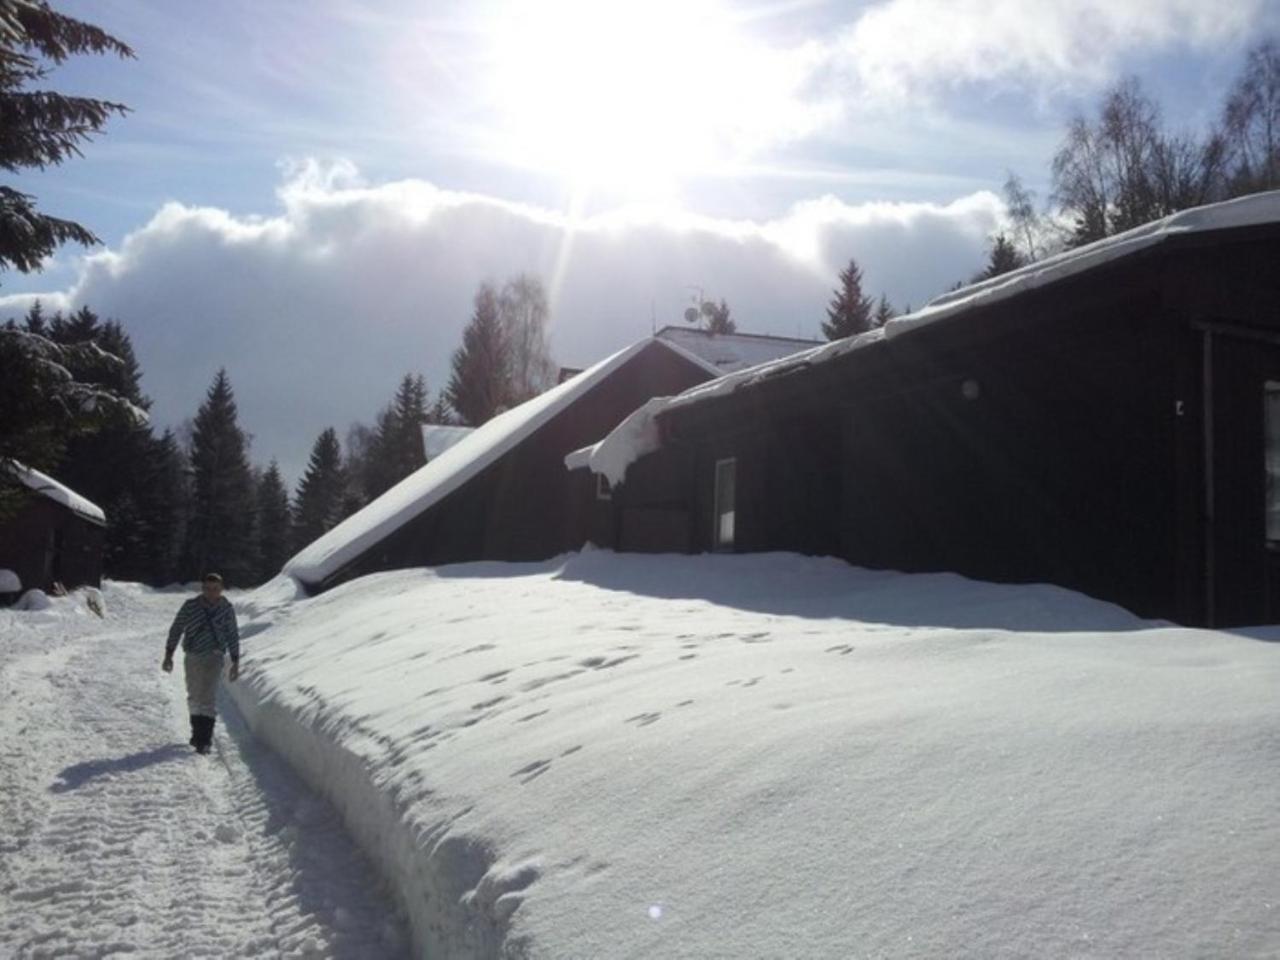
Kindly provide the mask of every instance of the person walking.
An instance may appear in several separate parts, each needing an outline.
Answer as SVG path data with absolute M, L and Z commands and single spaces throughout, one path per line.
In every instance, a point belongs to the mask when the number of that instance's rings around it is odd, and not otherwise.
M 173 671 L 173 654 L 181 638 L 184 652 L 184 668 L 192 734 L 189 742 L 201 755 L 210 752 L 216 718 L 216 694 L 226 656 L 232 661 L 227 679 L 232 682 L 238 679 L 240 655 L 238 626 L 233 606 L 223 595 L 223 579 L 218 573 L 207 573 L 202 580 L 201 594 L 184 602 L 177 614 L 169 631 L 162 667 L 166 674 Z

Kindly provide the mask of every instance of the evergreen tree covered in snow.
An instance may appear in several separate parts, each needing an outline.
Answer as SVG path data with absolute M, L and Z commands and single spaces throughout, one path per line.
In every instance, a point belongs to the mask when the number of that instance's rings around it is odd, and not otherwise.
M 107 515 L 104 567 L 108 575 L 121 579 L 143 579 L 146 575 L 148 545 L 158 520 L 149 515 L 148 458 L 154 441 L 149 427 L 123 410 L 105 418 L 99 430 L 70 438 L 63 461 L 55 471 L 57 478 L 102 507 Z M 142 411 L 152 405 L 141 389 L 141 371 L 130 338 L 118 321 L 103 321 L 86 305 L 67 317 L 57 312 L 47 323 L 48 337 L 61 344 L 95 343 L 109 360 L 95 356 L 87 363 L 75 363 L 70 370 L 77 380 L 114 392 Z
M 37 304 L 22 325 L 9 320 L 0 330 L 0 464 L 14 460 L 38 469 L 51 470 L 59 464 L 70 441 L 115 423 L 123 429 L 137 428 L 146 422 L 145 410 L 112 388 L 128 381 L 123 361 L 91 340 L 61 343 L 51 337 L 51 326 Z M 0 470 L 0 517 L 10 516 L 26 498 L 7 470 Z
M 333 428 L 327 428 L 319 436 L 313 446 L 307 469 L 299 486 L 295 500 L 293 534 L 294 546 L 299 549 L 310 543 L 341 521 L 346 489 L 340 446 L 336 432 Z
M 473 314 L 463 332 L 463 342 L 452 357 L 452 371 L 446 392 L 450 404 L 467 425 L 480 426 L 508 406 L 512 395 L 511 363 L 497 295 L 490 284 L 482 284 L 475 296 Z
M 254 579 L 259 583 L 267 581 L 279 573 L 290 554 L 292 530 L 292 517 L 288 494 L 276 461 L 272 460 L 270 464 L 257 480 L 255 495 L 256 500 L 255 555 L 258 565 Z
M 132 58 L 131 48 L 98 27 L 54 11 L 48 3 L 35 0 L 0 0 L 0 115 L 3 119 L 3 134 L 0 138 L 0 169 L 13 173 L 26 169 L 43 169 L 79 155 L 82 145 L 99 132 L 113 115 L 123 114 L 128 109 L 119 103 L 83 96 L 71 96 L 37 87 L 55 66 L 78 54 L 107 54 Z M 13 268 L 26 272 L 34 270 L 64 242 L 73 241 L 87 246 L 98 239 L 80 223 L 44 214 L 37 208 L 35 198 L 10 186 L 0 184 L 0 271 Z
M 218 372 L 194 420 L 190 457 L 192 476 L 192 502 L 187 534 L 185 568 L 187 577 L 193 579 L 211 571 L 220 572 L 230 585 L 252 583 L 255 565 L 252 540 L 254 499 L 253 479 L 247 456 L 247 438 L 238 423 L 238 413 L 230 381 L 224 368 Z
M 862 272 L 855 260 L 850 259 L 848 265 L 839 275 L 839 285 L 827 310 L 828 319 L 822 323 L 822 331 L 828 340 L 837 340 L 864 332 L 873 327 L 873 300 L 863 292 L 863 281 Z

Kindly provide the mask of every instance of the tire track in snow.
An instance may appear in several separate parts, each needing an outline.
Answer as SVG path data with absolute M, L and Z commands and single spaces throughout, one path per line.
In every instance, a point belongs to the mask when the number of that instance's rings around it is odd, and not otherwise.
M 217 738 L 218 757 L 197 757 L 186 744 L 187 722 L 180 669 L 168 678 L 156 669 L 164 629 L 176 598 L 146 597 L 147 616 L 135 616 L 135 630 L 58 635 L 59 624 L 44 624 L 16 650 L 0 650 L 0 724 L 0 924 L 0 955 L 17 958 L 133 956 L 156 957 L 393 957 L 406 955 L 405 929 L 333 813 L 247 732 L 227 702 Z

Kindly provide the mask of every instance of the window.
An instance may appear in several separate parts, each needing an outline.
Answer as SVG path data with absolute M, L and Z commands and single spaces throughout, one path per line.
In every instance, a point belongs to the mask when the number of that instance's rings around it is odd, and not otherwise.
M 1269 543 L 1280 546 L 1280 382 L 1268 381 L 1264 388 L 1264 430 L 1265 484 L 1265 524 L 1266 538 Z
M 596 474 L 596 498 L 599 500 L 611 500 L 613 495 L 612 487 L 608 478 L 602 474 Z
M 716 550 L 731 551 L 735 545 L 736 458 L 717 460 L 715 467 L 715 508 L 713 542 Z

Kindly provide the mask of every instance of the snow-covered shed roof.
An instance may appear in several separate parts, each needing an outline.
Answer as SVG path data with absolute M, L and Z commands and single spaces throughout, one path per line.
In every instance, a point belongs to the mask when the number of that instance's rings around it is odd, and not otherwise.
M 743 333 L 715 334 L 701 328 L 666 326 L 657 332 L 655 337 L 676 345 L 713 367 L 717 375 L 738 371 L 766 362 L 783 358 L 817 345 L 818 340 Z
M 435 458 L 473 432 L 475 428 L 468 426 L 429 424 L 423 424 L 421 428 L 425 455 L 428 460 Z
M 87 520 L 103 526 L 106 522 L 105 512 L 98 506 L 69 488 L 41 472 L 15 461 L 10 461 L 8 467 L 12 475 L 29 490 L 60 504 Z
M 319 585 L 399 528 L 469 481 L 649 346 L 655 343 L 715 375 L 705 362 L 694 361 L 676 345 L 658 338 L 646 338 L 616 353 L 540 395 L 501 414 L 469 432 L 404 480 L 301 550 L 285 564 L 284 572 L 305 583 Z
M 645 405 L 594 446 L 573 452 L 566 459 L 567 469 L 586 467 L 605 476 L 614 484 L 621 483 L 630 464 L 656 447 L 658 434 L 653 419 L 666 412 L 731 394 L 745 387 L 783 374 L 824 363 L 882 340 L 890 340 L 942 320 L 948 319 L 1096 268 L 1176 238 L 1191 234 L 1280 222 L 1280 191 L 1271 191 L 1183 211 L 1114 236 L 1046 258 L 1009 273 L 938 296 L 919 310 L 893 319 L 879 329 L 821 345 L 727 375 L 693 387 L 674 397 L 657 399 Z

